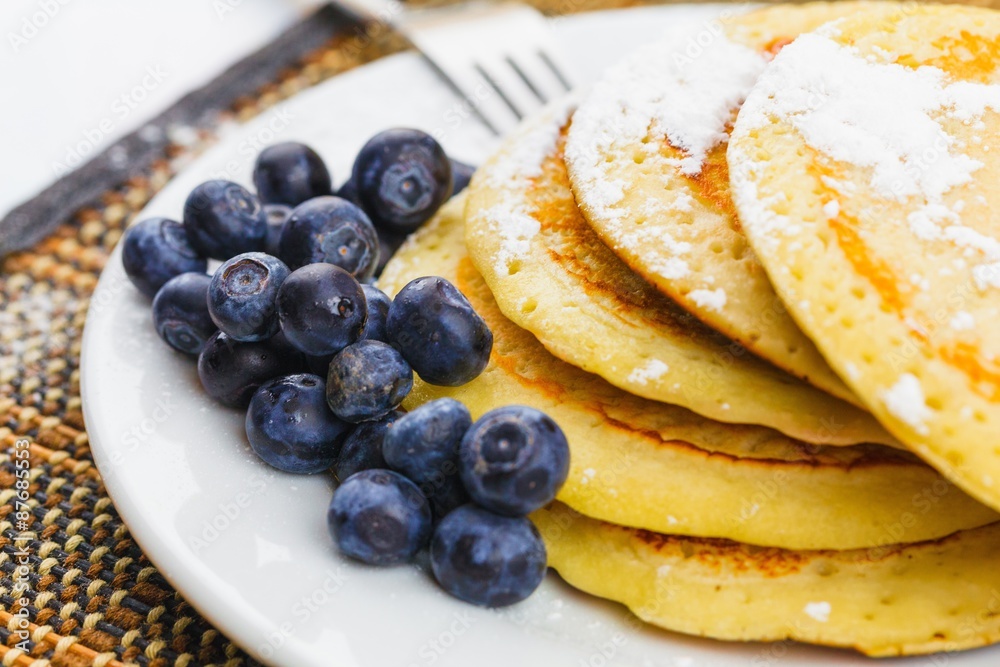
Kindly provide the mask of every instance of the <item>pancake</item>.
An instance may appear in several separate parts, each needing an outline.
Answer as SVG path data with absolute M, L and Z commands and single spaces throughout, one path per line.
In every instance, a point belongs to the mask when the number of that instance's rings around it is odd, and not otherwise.
M 437 398 L 450 397 L 464 402 L 475 417 L 502 405 L 525 404 L 551 415 L 566 433 L 571 449 L 571 471 L 559 499 L 583 513 L 615 523 L 666 532 L 730 538 L 750 543 L 795 548 L 856 548 L 935 538 L 1000 519 L 998 515 L 966 496 L 909 453 L 880 446 L 826 447 L 805 445 L 764 427 L 725 424 L 707 419 L 685 409 L 633 396 L 549 354 L 535 338 L 502 315 L 487 286 L 470 261 L 463 241 L 462 200 L 460 196 L 424 227 L 390 260 L 378 285 L 393 296 L 411 279 L 437 274 L 456 284 L 490 326 L 495 341 L 490 363 L 481 377 L 459 388 L 435 387 L 417 380 L 405 404 L 408 409 Z
M 743 235 L 729 193 L 728 171 L 725 159 L 727 132 L 739 106 L 773 53 L 797 35 L 839 17 L 864 11 L 876 5 L 856 1 L 772 7 L 741 15 L 722 14 L 710 43 L 700 47 L 702 35 L 672 30 L 658 43 L 646 46 L 608 71 L 581 103 L 574 115 L 565 148 L 570 181 L 580 207 L 595 232 L 626 264 L 700 320 L 788 372 L 849 402 L 860 403 L 789 315 Z
M 561 155 L 566 110 L 549 109 L 516 133 L 503 148 L 480 168 L 469 187 L 466 238 L 471 259 L 490 287 L 504 316 L 535 335 L 552 354 L 633 394 L 682 406 L 721 422 L 765 425 L 808 443 L 841 445 L 868 442 L 891 444 L 895 442 L 870 414 L 831 396 L 757 358 L 741 346 L 706 327 L 644 281 L 616 257 L 591 231 L 575 203 Z
M 760 641 L 792 640 L 854 649 L 878 657 L 948 652 L 988 645 L 1000 640 L 1000 568 L 996 567 L 996 554 L 1000 552 L 1000 523 L 931 542 L 858 551 L 792 551 L 752 547 L 728 541 L 673 536 L 619 527 L 580 515 L 557 503 L 532 515 L 547 545 L 549 564 L 573 587 L 627 605 L 640 619 L 669 630 L 727 640 Z
M 827 359 L 886 426 L 910 448 L 983 502 L 1000 509 L 1000 258 L 1000 12 L 954 6 L 915 5 L 851 17 L 801 38 L 781 52 L 763 75 L 738 116 L 728 154 L 734 198 L 748 238 L 784 302 Z

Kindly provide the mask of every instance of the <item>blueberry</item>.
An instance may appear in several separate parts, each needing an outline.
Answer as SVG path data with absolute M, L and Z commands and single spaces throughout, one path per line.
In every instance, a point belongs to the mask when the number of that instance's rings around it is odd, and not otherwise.
M 406 239 L 409 234 L 398 232 L 393 232 L 383 229 L 376 228 L 379 248 L 379 257 L 374 274 L 375 278 L 381 274 L 384 267 Z M 360 200 L 353 177 L 347 180 L 336 193 L 336 196 L 349 201 L 359 207 L 364 208 Z
M 434 517 L 437 522 L 442 519 L 455 509 L 471 501 L 457 473 L 446 477 L 434 488 L 433 494 L 429 499 Z
M 468 185 L 475 171 L 475 167 L 451 158 L 450 160 L 453 178 L 453 191 L 452 196 L 456 195 L 464 190 Z
M 448 281 L 439 277 L 426 277 L 412 280 L 396 296 L 389 310 L 387 329 L 389 342 L 400 351 L 420 377 L 427 383 L 445 386 L 459 386 L 472 380 L 484 370 L 488 362 L 493 343 L 493 336 L 485 321 L 478 315 L 464 295 Z
M 220 260 L 225 260 L 241 253 L 263 251 L 268 229 L 267 217 L 256 196 L 238 184 L 223 180 L 211 180 L 197 186 L 189 195 L 184 206 L 183 224 L 192 245 L 200 254 Z
M 559 426 L 547 415 L 535 409 L 523 406 L 505 406 L 491 411 L 482 416 L 465 435 L 461 444 L 460 465 L 461 478 L 469 494 L 476 503 L 496 513 L 512 516 L 526 515 L 544 506 L 553 500 L 567 478 L 570 453 L 566 438 Z
M 263 253 L 245 253 L 228 260 L 213 275 L 208 295 L 208 305 L 211 316 L 218 328 L 237 341 L 258 341 L 268 339 L 278 332 L 279 328 L 276 300 L 279 289 L 290 273 L 288 267 L 277 258 Z
M 411 233 L 431 217 L 450 196 L 452 191 L 451 165 L 442 148 L 434 138 L 423 132 L 411 129 L 391 129 L 378 134 L 368 141 L 356 157 L 352 174 L 362 204 L 378 227 L 397 232 Z
M 265 212 L 268 226 L 264 250 L 267 254 L 278 257 L 280 252 L 279 247 L 281 233 L 287 220 L 292 212 L 292 208 L 288 206 L 279 204 L 268 204 L 263 207 Z
M 341 419 L 354 423 L 381 418 L 396 408 L 408 394 L 412 387 L 413 377 L 412 370 L 397 350 L 380 341 L 364 340 L 344 348 L 331 360 L 327 381 L 327 397 L 330 408 Z
M 338 457 L 343 440 L 352 427 L 331 413 L 326 405 L 324 381 L 318 376 L 307 374 L 295 374 L 270 380 L 261 385 L 253 396 L 247 411 L 245 422 L 246 433 L 252 449 L 266 463 L 285 472 L 308 474 L 317 473 L 329 469 Z
M 442 398 L 422 405 L 399 419 L 386 434 L 382 450 L 383 457 L 389 467 L 403 474 L 416 483 L 431 501 L 437 517 L 442 517 L 452 510 L 468 501 L 459 474 L 459 448 L 463 437 L 472 424 L 470 413 L 462 403 L 450 398 Z
M 340 198 L 344 199 L 358 206 L 363 208 L 357 190 L 356 184 L 353 178 L 351 177 L 336 191 L 335 195 Z
M 308 146 L 295 142 L 284 142 L 269 146 L 260 152 L 256 162 L 253 175 L 254 184 L 261 200 L 266 203 L 284 204 L 293 207 L 311 198 L 328 195 L 332 193 L 331 176 L 321 157 Z
M 344 442 L 337 460 L 334 466 L 334 471 L 338 480 L 342 481 L 354 474 L 363 470 L 388 467 L 383 457 L 382 449 L 385 434 L 393 424 L 405 413 L 397 410 L 376 421 L 363 422 L 357 425 Z
M 341 551 L 352 558 L 374 565 L 390 565 L 408 561 L 427 544 L 431 531 L 431 513 L 426 500 L 413 483 L 397 473 L 388 470 L 373 469 L 360 472 L 347 478 L 335 491 L 328 513 L 328 523 L 331 534 Z
M 332 196 L 312 199 L 293 209 L 279 241 L 279 256 L 294 269 L 310 264 L 324 262 L 339 266 L 360 279 L 365 279 L 373 275 L 379 259 L 378 238 L 374 227 L 364 211 L 346 200 Z
M 386 323 L 389 308 L 392 302 L 390 298 L 382 290 L 370 285 L 361 285 L 366 298 L 368 317 L 361 336 L 362 339 L 387 342 Z
M 166 218 L 150 218 L 131 226 L 124 235 L 122 259 L 126 274 L 140 292 L 151 299 L 172 278 L 184 273 L 205 273 L 207 269 L 207 260 L 199 255 L 192 245 L 182 224 Z
M 513 604 L 527 598 L 541 583 L 547 568 L 547 556 L 544 544 L 538 531 L 529 519 L 500 516 L 471 504 L 455 509 L 439 523 L 432 538 L 430 552 L 432 571 L 439 584 L 453 596 L 476 605 L 487 607 L 501 607 Z
M 361 286 L 350 273 L 331 264 L 309 264 L 292 272 L 284 282 L 279 291 L 277 301 L 281 329 L 291 344 L 308 355 L 319 356 L 334 354 L 360 339 L 367 317 L 367 305 Z
M 304 368 L 304 356 L 288 344 L 280 334 L 267 341 L 257 342 L 238 342 L 222 332 L 217 332 L 206 344 L 199 357 L 198 372 L 203 387 L 211 397 L 229 407 L 246 408 L 260 385 L 274 378 L 301 372 Z
M 157 293 L 152 306 L 154 326 L 162 339 L 175 350 L 191 355 L 199 355 L 207 340 L 216 332 L 217 328 L 210 316 L 207 303 L 207 295 L 211 278 L 203 273 L 184 273 L 171 279 Z

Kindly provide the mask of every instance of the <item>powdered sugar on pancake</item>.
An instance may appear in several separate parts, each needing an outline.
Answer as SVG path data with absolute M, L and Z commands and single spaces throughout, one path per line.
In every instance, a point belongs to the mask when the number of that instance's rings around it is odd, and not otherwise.
M 644 366 L 635 368 L 630 374 L 627 379 L 628 382 L 634 384 L 645 385 L 652 381 L 657 381 L 669 371 L 668 365 L 657 359 L 650 359 Z
M 721 311 L 727 301 L 727 295 L 725 291 L 719 287 L 713 290 L 701 289 L 694 290 L 689 294 L 689 298 L 701 307 L 717 311 Z
M 630 183 L 614 178 L 608 156 L 630 151 L 640 146 L 646 161 L 661 163 L 664 171 L 677 170 L 687 175 L 699 174 L 710 149 L 728 140 L 727 128 L 766 63 L 766 58 L 751 48 L 729 41 L 722 33 L 715 35 L 711 43 L 691 51 L 692 37 L 690 29 L 671 29 L 659 42 L 643 47 L 606 72 L 574 114 L 565 157 L 573 175 L 575 192 L 582 206 L 592 215 L 609 223 L 604 227 L 609 245 L 628 247 L 649 270 L 668 281 L 690 278 L 692 271 L 688 256 L 692 249 L 691 243 L 678 239 L 662 225 L 623 224 L 631 212 L 622 203 Z M 691 213 L 695 201 L 687 191 L 660 192 L 638 211 L 643 217 L 660 219 Z M 706 281 L 699 281 L 695 304 L 720 313 L 727 301 L 725 292 Z M 668 160 L 659 153 L 664 140 L 685 153 L 681 160 Z
M 499 203 L 482 213 L 489 225 L 491 232 L 498 234 L 502 241 L 494 263 L 499 273 L 506 272 L 512 263 L 528 254 L 532 240 L 540 230 L 540 223 L 532 215 L 526 202 L 512 193 L 520 194 L 530 188 L 531 181 L 541 176 L 545 158 L 552 152 L 558 141 L 561 130 L 576 104 L 576 97 L 572 96 L 567 100 L 556 103 L 527 130 L 522 140 L 513 143 L 513 148 L 501 157 L 486 174 L 488 186 L 502 195 Z
M 645 144 L 646 160 L 663 160 L 659 153 L 659 144 L 663 137 L 686 154 L 684 158 L 670 162 L 685 175 L 699 174 L 709 150 L 727 140 L 727 127 L 767 62 L 765 57 L 752 49 L 732 42 L 720 34 L 698 53 L 689 53 L 691 38 L 688 30 L 674 29 L 658 42 L 642 48 L 606 72 L 601 81 L 595 85 L 573 118 L 573 139 L 567 144 L 566 158 L 575 175 L 574 186 L 582 203 L 602 219 L 617 222 L 628 213 L 617 208 L 630 184 L 609 176 L 606 158 L 617 149 L 642 145 L 646 136 L 652 134 L 652 141 Z M 670 254 L 682 254 L 688 248 L 673 246 L 670 239 L 661 239 Z M 620 235 L 621 242 L 632 241 Z M 685 204 L 677 201 L 678 211 Z
M 894 63 L 890 53 L 865 58 L 854 48 L 834 42 L 835 27 L 804 35 L 783 50 L 763 75 L 739 115 L 733 137 L 742 137 L 756 129 L 778 122 L 794 126 L 810 147 L 839 162 L 871 169 L 871 188 L 883 198 L 904 201 L 917 196 L 925 202 L 907 218 L 913 235 L 925 240 L 950 237 L 958 246 L 973 243 L 990 254 L 989 240 L 972 240 L 969 234 L 957 232 L 962 206 L 945 206 L 944 195 L 957 186 L 968 183 L 983 164 L 962 152 L 962 143 L 945 131 L 941 122 L 950 118 L 974 125 L 988 109 L 1000 110 L 1000 86 L 952 80 L 944 70 L 928 66 L 913 68 Z M 760 211 L 751 177 L 757 165 L 729 156 L 734 195 L 739 203 Z M 756 225 L 766 238 L 776 232 L 797 233 L 783 219 L 767 214 L 747 216 L 746 224 Z M 826 183 L 847 195 L 836 183 Z
M 922 386 L 918 378 L 910 373 L 902 373 L 895 385 L 881 392 L 881 398 L 887 410 L 894 416 L 912 428 L 919 434 L 925 435 L 929 432 L 925 422 L 932 417 L 931 410 L 927 407 Z
M 974 330 L 976 324 L 974 316 L 966 311 L 959 311 L 949 320 L 949 325 L 953 330 L 958 331 Z
M 806 604 L 803 610 L 805 614 L 817 621 L 823 623 L 828 623 L 832 609 L 829 602 L 821 601 L 823 602 L 810 602 Z

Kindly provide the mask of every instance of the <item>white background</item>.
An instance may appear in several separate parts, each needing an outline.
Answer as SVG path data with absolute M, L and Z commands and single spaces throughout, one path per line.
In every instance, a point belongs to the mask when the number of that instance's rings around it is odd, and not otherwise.
M 212 79 L 229 65 L 267 43 L 319 4 L 319 0 L 3 0 L 0 4 L 0 217 L 59 177 L 59 164 L 66 164 L 72 152 L 85 152 L 91 157 L 118 138 L 142 125 L 189 91 Z

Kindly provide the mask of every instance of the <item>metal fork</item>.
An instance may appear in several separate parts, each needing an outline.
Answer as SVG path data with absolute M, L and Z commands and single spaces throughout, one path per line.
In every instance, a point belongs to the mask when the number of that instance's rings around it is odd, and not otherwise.
M 469 106 L 468 110 L 476 115 L 497 135 L 502 135 L 537 108 L 569 91 L 575 82 L 572 69 L 556 47 L 545 18 L 535 9 L 519 3 L 470 2 L 441 8 L 409 10 L 394 0 L 345 0 L 345 4 L 364 10 L 380 21 L 392 25 L 410 40 Z

